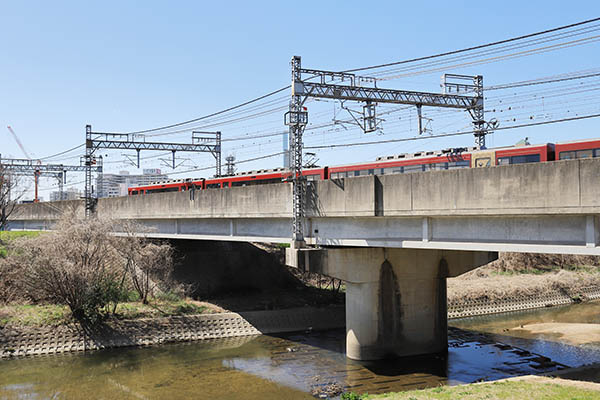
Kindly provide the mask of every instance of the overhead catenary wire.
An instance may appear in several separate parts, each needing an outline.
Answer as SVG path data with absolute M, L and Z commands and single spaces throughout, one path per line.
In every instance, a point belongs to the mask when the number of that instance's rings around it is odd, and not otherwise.
M 511 38 L 452 51 L 421 57 L 398 61 L 389 63 L 351 69 L 343 72 L 356 72 L 393 66 L 438 58 L 490 47 L 526 39 L 585 25 L 595 22 L 600 21 L 600 17 L 587 20 L 525 35 Z M 188 120 L 172 124 L 150 129 L 127 132 L 130 134 L 144 134 L 181 126 L 206 119 L 238 109 L 289 89 L 290 85 L 278 89 L 240 104 L 206 115 Z
M 405 64 L 432 59 L 471 51 L 503 44 L 542 35 L 567 29 L 600 21 L 600 17 L 545 30 L 511 38 L 479 45 L 442 53 L 421 57 L 381 64 L 351 69 L 343 72 L 358 72 L 367 70 L 376 69 L 398 65 Z
M 190 125 L 196 122 L 207 122 L 207 124 L 198 125 L 199 129 L 239 123 L 251 119 L 261 117 L 269 113 L 280 111 L 283 107 L 277 107 L 258 113 L 247 115 L 250 111 L 249 104 L 256 110 L 260 107 L 266 107 L 266 103 L 258 103 L 291 87 L 289 85 L 274 91 L 226 109 L 211 114 L 170 125 L 141 131 L 129 132 L 131 134 L 140 134 L 156 132 L 160 134 L 172 134 L 168 132 L 161 132 L 174 128 Z M 510 43 L 515 43 L 528 39 L 545 40 L 544 35 L 560 32 L 560 35 L 568 35 L 575 30 L 566 31 L 573 28 L 582 27 L 600 21 L 600 17 L 572 24 L 499 41 L 424 57 L 416 58 L 349 70 L 345 72 L 357 72 L 363 70 L 391 67 L 403 64 L 408 64 L 465 53 Z M 276 133 L 255 133 L 251 139 L 253 140 L 275 136 L 285 135 L 288 131 L 280 131 Z M 83 146 L 83 144 L 72 149 L 43 158 L 45 159 L 58 157 Z M 190 126 L 175 133 L 186 132 L 197 127 Z M 584 27 L 576 31 L 588 30 L 595 27 Z M 502 57 L 513 57 L 517 54 L 507 54 Z M 537 52 L 541 49 L 532 49 L 528 52 Z M 234 114 L 241 115 L 237 118 L 230 118 Z M 560 43 L 553 46 L 563 46 L 567 43 Z M 336 123 L 331 123 L 327 126 L 334 127 Z M 269 100 L 271 104 L 279 100 Z M 223 138 L 224 143 L 230 138 Z M 318 125 L 312 129 L 319 130 Z M 590 40 L 594 38 L 581 39 L 581 40 Z M 482 62 L 486 60 L 473 61 Z M 307 126 L 307 130 L 312 128 Z
M 148 133 L 171 128 L 180 126 L 196 122 L 228 112 L 245 106 L 254 103 L 263 99 L 281 92 L 290 88 L 291 84 L 281 88 L 237 105 L 216 112 L 192 119 L 185 121 L 173 124 L 151 129 L 137 131 L 127 132 L 129 134 L 141 134 Z
M 466 131 L 442 134 L 406 138 L 392 139 L 365 142 L 349 143 L 332 144 L 320 146 L 305 146 L 304 148 L 308 150 L 311 149 L 338 148 L 336 147 L 352 147 L 377 144 L 390 143 L 419 140 L 463 135 L 472 134 L 476 131 L 470 130 L 471 131 Z M 503 130 L 512 129 L 557 123 L 579 120 L 594 118 L 600 117 L 600 113 L 590 115 L 565 118 L 557 120 L 537 122 L 497 128 L 494 130 Z

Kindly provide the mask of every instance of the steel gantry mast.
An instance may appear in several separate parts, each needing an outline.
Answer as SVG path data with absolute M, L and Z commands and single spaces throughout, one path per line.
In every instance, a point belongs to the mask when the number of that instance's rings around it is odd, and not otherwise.
M 58 180 L 59 190 L 62 199 L 63 185 L 66 181 L 66 172 L 86 172 L 87 175 L 88 168 L 84 165 L 78 165 L 50 164 L 42 163 L 38 160 L 24 159 L 17 159 L 1 158 L 0 156 L 0 164 L 4 170 L 7 170 L 16 175 L 23 176 L 28 176 L 33 175 L 36 182 L 35 197 L 37 200 L 37 183 L 38 177 L 42 175 L 54 177 Z M 101 163 L 90 168 L 90 176 L 92 171 L 102 172 L 102 167 Z
M 139 169 L 140 161 L 140 151 L 145 150 L 171 151 L 173 155 L 173 168 L 175 168 L 175 152 L 208 152 L 214 155 L 217 163 L 216 172 L 220 175 L 221 149 L 221 132 L 212 133 L 216 136 L 210 141 L 205 140 L 192 134 L 192 143 L 178 143 L 146 142 L 144 136 L 132 134 L 122 133 L 93 132 L 91 125 L 86 125 L 86 152 L 83 161 L 84 166 L 86 167 L 85 188 L 85 211 L 86 217 L 90 217 L 94 212 L 96 201 L 92 192 L 92 172 L 93 166 L 97 163 L 94 154 L 97 149 L 109 149 L 136 150 L 137 154 L 137 166 Z M 200 143 L 193 143 L 197 141 Z
M 304 209 L 303 205 L 304 199 L 305 183 L 302 176 L 302 151 L 303 144 L 302 137 L 304 129 L 308 121 L 308 114 L 303 105 L 306 98 L 296 91 L 296 85 L 301 85 L 302 81 L 301 58 L 298 56 L 294 56 L 291 61 L 292 69 L 292 97 L 289 104 L 289 110 L 285 115 L 284 120 L 285 124 L 289 126 L 289 157 L 293 183 L 293 204 L 292 227 L 293 239 L 297 247 L 304 241 L 303 230 Z
M 300 246 L 304 240 L 303 222 L 304 216 L 304 201 L 305 183 L 302 177 L 302 133 L 308 121 L 308 114 L 303 105 L 308 97 L 333 99 L 344 101 L 364 102 L 361 128 L 367 133 L 377 130 L 376 105 L 380 103 L 415 105 L 419 112 L 423 106 L 463 109 L 471 114 L 476 145 L 485 148 L 485 137 L 492 126 L 485 121 L 483 103 L 483 77 L 451 74 L 444 75 L 442 79 L 443 93 L 434 93 L 378 88 L 376 78 L 358 76 L 352 73 L 301 68 L 301 57 L 295 56 L 291 60 L 292 72 L 291 97 L 288 111 L 285 115 L 285 124 L 289 126 L 289 158 L 293 181 L 293 209 L 292 226 L 293 240 Z M 471 95 L 460 95 L 461 91 Z M 342 84 L 332 83 L 338 81 Z

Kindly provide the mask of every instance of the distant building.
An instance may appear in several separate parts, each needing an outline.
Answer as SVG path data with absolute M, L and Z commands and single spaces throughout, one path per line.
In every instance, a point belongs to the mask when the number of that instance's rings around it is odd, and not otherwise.
M 97 192 L 99 198 L 125 196 L 129 187 L 149 184 L 158 181 L 167 180 L 169 176 L 162 174 L 160 169 L 144 169 L 142 175 L 132 175 L 127 171 L 121 171 L 117 174 L 104 173 L 99 175 L 97 181 Z
M 74 200 L 79 199 L 83 197 L 83 195 L 81 191 L 73 187 L 70 187 L 63 191 L 62 193 L 58 191 L 51 192 L 50 195 L 50 201 L 69 200 Z

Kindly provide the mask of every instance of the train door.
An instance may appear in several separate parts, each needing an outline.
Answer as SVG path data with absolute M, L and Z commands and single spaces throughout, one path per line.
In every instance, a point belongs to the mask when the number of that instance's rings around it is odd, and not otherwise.
M 471 168 L 480 168 L 496 166 L 495 151 L 489 151 L 485 150 L 483 151 L 477 151 L 472 153 L 471 160 Z

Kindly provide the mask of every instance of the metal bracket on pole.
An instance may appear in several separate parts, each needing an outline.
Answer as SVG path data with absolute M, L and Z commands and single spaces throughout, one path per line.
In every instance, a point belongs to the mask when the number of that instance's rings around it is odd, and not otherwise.
M 215 160 L 215 177 L 221 176 L 221 132 L 219 131 L 214 132 L 200 131 L 192 131 L 192 142 L 195 143 L 201 144 L 206 147 L 204 151 L 210 152 L 214 156 Z
M 177 151 L 188 152 L 214 152 L 214 147 L 203 143 L 176 143 L 146 142 L 144 137 L 140 140 L 136 140 L 136 136 L 131 134 L 119 133 L 92 132 L 92 125 L 86 125 L 86 152 L 84 162 L 86 169 L 85 197 L 86 211 L 86 217 L 90 217 L 94 211 L 96 200 L 93 195 L 93 190 L 91 172 L 92 165 L 96 163 L 94 152 L 99 149 L 106 149 L 137 150 L 137 164 L 139 169 L 140 162 L 140 158 L 139 154 L 141 150 L 172 151 L 174 158 Z
M 357 76 L 351 73 L 301 68 L 301 57 L 295 56 L 291 60 L 292 72 L 291 95 L 289 110 L 284 117 L 284 122 L 289 128 L 289 160 L 293 183 L 293 211 L 292 224 L 293 240 L 300 244 L 304 242 L 303 230 L 304 208 L 304 184 L 302 174 L 302 138 L 303 130 L 308 121 L 308 114 L 303 106 L 308 97 L 334 99 L 344 101 L 351 100 L 365 103 L 363 110 L 363 123 L 358 125 L 366 132 L 377 130 L 376 108 L 376 103 L 384 103 L 416 105 L 419 115 L 419 133 L 421 134 L 427 130 L 422 123 L 421 106 L 450 108 L 467 110 L 472 117 L 476 144 L 481 147 L 485 147 L 485 136 L 494 125 L 485 122 L 483 104 L 483 76 L 445 75 L 442 80 L 443 94 L 378 88 L 376 78 Z M 313 79 L 302 79 L 304 73 L 312 78 L 320 78 L 320 82 Z M 460 95 L 459 92 L 471 92 L 471 95 Z M 354 114 L 347 109 L 355 120 Z

